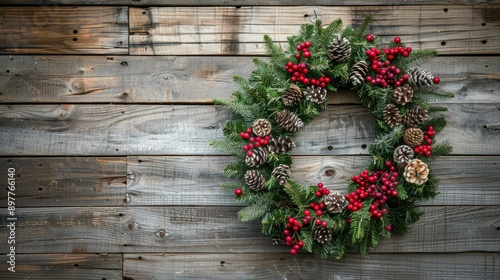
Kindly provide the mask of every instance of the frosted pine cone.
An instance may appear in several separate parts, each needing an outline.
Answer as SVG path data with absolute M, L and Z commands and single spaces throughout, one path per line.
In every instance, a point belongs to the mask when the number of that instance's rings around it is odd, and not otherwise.
M 298 104 L 302 98 L 303 94 L 301 90 L 297 85 L 293 84 L 289 86 L 289 87 L 285 92 L 282 97 L 282 101 L 284 105 L 289 106 L 294 106 Z
M 427 164 L 418 159 L 414 159 L 405 167 L 404 174 L 406 180 L 410 183 L 416 184 L 417 185 L 421 185 L 427 182 L 428 178 L 429 170 Z
M 405 84 L 404 86 L 396 87 L 394 91 L 394 98 L 398 104 L 404 105 L 411 102 L 412 100 L 413 94 L 413 90 L 409 84 Z
M 291 174 L 290 167 L 286 165 L 282 164 L 280 164 L 273 170 L 271 176 L 277 178 L 279 185 L 283 186 L 284 185 L 286 184 L 291 176 Z
M 399 164 L 404 166 L 408 164 L 413 158 L 414 157 L 414 153 L 413 149 L 409 146 L 405 145 L 399 145 L 394 151 L 393 157 L 395 162 Z
M 332 234 L 330 230 L 328 228 L 320 226 L 317 226 L 314 231 L 314 235 L 313 237 L 315 241 L 322 244 L 331 240 L 332 238 Z
M 368 69 L 368 64 L 364 61 L 359 61 L 351 67 L 350 71 L 349 76 L 351 83 L 355 86 L 362 84 L 365 79 Z
M 417 105 L 412 109 L 407 112 L 406 113 L 403 117 L 402 119 L 402 123 L 408 128 L 414 127 L 418 126 L 422 124 L 427 120 L 428 116 L 428 115 L 427 111 L 423 109 L 419 106 Z
M 261 173 L 256 170 L 248 170 L 245 174 L 245 181 L 249 188 L 253 190 L 254 191 L 259 191 L 264 189 L 265 187 L 266 181 L 264 177 Z
M 271 135 L 269 140 L 268 141 L 268 145 L 266 146 L 269 152 L 272 153 L 278 153 L 278 154 L 287 152 L 292 151 L 295 149 L 295 143 L 289 138 L 287 136 L 283 137 L 276 137 Z
M 264 119 L 258 119 L 254 121 L 252 128 L 253 133 L 258 136 L 265 136 L 269 134 L 270 134 L 272 128 L 271 124 L 268 120 Z
M 402 118 L 399 110 L 395 105 L 391 104 L 387 104 L 383 111 L 384 120 L 391 128 L 393 127 L 401 124 Z
M 328 46 L 328 57 L 333 61 L 338 62 L 338 63 L 347 61 L 350 57 L 351 53 L 350 41 L 346 38 L 335 38 L 332 43 L 331 42 Z
M 268 150 L 262 147 L 258 147 L 251 150 L 251 153 L 247 154 L 245 161 L 246 164 L 251 167 L 258 167 L 264 164 L 267 160 L 267 158 L 269 154 Z
M 320 87 L 316 87 L 313 85 L 309 86 L 303 93 L 304 95 L 306 100 L 319 104 L 325 102 L 327 94 L 327 90 L 324 88 Z
M 276 117 L 276 120 L 277 124 L 287 131 L 292 132 L 296 132 L 301 128 L 305 125 L 304 124 L 302 120 L 295 114 L 289 111 L 286 110 L 279 112 Z
M 408 71 L 409 82 L 412 87 L 423 86 L 432 85 L 434 77 L 431 73 L 421 69 L 416 68 Z
M 345 203 L 346 201 L 345 196 L 337 192 L 333 192 L 329 194 L 329 195 L 325 197 L 324 202 L 326 209 L 332 213 L 340 213 L 345 207 Z

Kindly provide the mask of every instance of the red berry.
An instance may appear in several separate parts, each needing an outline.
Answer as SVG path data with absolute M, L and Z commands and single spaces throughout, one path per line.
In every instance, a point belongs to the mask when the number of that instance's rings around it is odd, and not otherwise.
M 371 42 L 375 41 L 373 40 L 375 39 L 373 34 L 369 34 L 365 36 L 366 41 Z
M 323 183 L 318 183 L 317 186 L 319 188 L 323 188 L 324 187 Z
M 244 151 L 248 151 L 249 149 L 249 148 L 246 144 L 244 147 L 243 145 L 243 149 Z
M 310 47 L 311 46 L 311 42 L 309 41 L 307 41 L 304 43 L 305 47 Z
M 394 40 L 395 43 L 398 44 L 402 41 L 401 40 L 400 37 L 395 37 Z
M 303 53 L 304 57 L 309 58 L 311 55 L 311 53 L 309 52 L 305 52 Z
M 297 251 L 293 249 L 291 249 L 290 252 L 291 255 L 296 255 L 297 253 Z
M 250 128 L 249 127 L 246 131 L 246 133 L 251 134 L 252 133 L 252 129 Z
M 438 77 L 434 77 L 433 80 L 434 85 L 435 84 L 439 84 L 440 82 L 440 78 Z
M 296 244 L 296 245 L 293 246 L 293 249 L 297 251 L 300 250 L 300 246 Z
M 321 224 L 322 227 L 327 227 L 328 225 L 329 224 L 325 221 L 324 220 Z
M 387 231 L 391 231 L 392 230 L 392 226 L 391 225 L 387 225 L 386 227 Z
M 247 154 L 248 156 L 252 156 L 253 155 L 252 151 L 248 151 Z
M 316 212 L 317 216 L 322 216 L 322 214 L 323 214 L 321 210 L 317 210 Z
M 300 59 L 301 56 L 298 52 L 296 55 L 295 53 L 295 58 L 298 59 Z
M 405 51 L 406 52 L 403 52 L 402 56 L 403 54 L 403 57 L 407 58 L 409 55 L 409 53 Z
M 238 189 L 235 189 L 234 193 L 236 194 L 234 195 L 240 196 L 244 193 L 243 192 L 241 188 L 237 188 Z
M 321 197 L 322 195 L 322 193 L 318 191 L 315 193 L 316 197 Z
M 290 232 L 288 229 L 285 229 L 283 232 L 284 235 L 287 236 L 291 233 Z
M 243 132 L 242 132 L 239 134 L 241 138 L 244 138 L 245 133 Z
M 316 225 L 320 225 L 321 224 L 321 220 L 317 219 L 316 219 L 315 223 Z

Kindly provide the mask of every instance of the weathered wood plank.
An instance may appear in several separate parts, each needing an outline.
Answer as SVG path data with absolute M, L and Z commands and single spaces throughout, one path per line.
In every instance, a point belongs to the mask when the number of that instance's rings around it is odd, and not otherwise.
M 234 195 L 226 192 L 217 184 L 229 181 L 222 171 L 225 165 L 235 159 L 228 157 L 189 157 L 133 156 L 128 158 L 128 182 L 127 193 L 130 200 L 129 205 L 241 205 L 235 202 Z M 440 180 L 439 194 L 436 199 L 425 202 L 424 205 L 500 205 L 500 156 L 482 156 L 466 157 L 448 156 L 433 163 L 429 166 Z M 304 186 L 315 185 L 319 182 L 324 183 L 328 188 L 345 193 L 347 179 L 361 171 L 372 159 L 368 156 L 296 156 L 292 169 L 292 175 L 295 180 Z
M 156 252 L 172 253 L 179 252 L 204 253 L 218 253 L 287 252 L 286 246 L 272 246 L 269 237 L 262 236 L 258 222 L 245 223 L 238 221 L 236 215 L 241 207 L 222 207 L 188 206 L 181 207 L 66 207 L 22 208 L 16 209 L 16 239 L 23 242 L 16 242 L 16 253 L 79 253 Z M 498 207 L 477 206 L 473 207 L 449 206 L 445 207 L 422 207 L 425 213 L 420 220 L 407 235 L 384 240 L 374 251 L 379 252 L 453 252 L 476 251 L 498 252 L 500 248 L 499 238 L 497 229 L 500 225 Z M 6 232 L 7 219 L 1 219 L 0 226 L 1 232 Z M 4 241 L 0 246 L 1 252 L 6 252 L 9 245 Z M 4 207 L 0 212 L 5 217 L 7 211 Z
M 494 279 L 500 276 L 500 268 L 496 261 L 500 254 L 496 253 L 435 254 L 384 254 L 350 255 L 343 261 L 315 258 L 306 254 L 300 254 L 293 256 L 284 253 L 254 254 L 236 254 L 223 253 L 219 254 L 124 254 L 124 276 L 136 279 L 241 279 L 379 279 L 384 280 L 401 279 Z
M 106 5 L 116 5 L 143 6 L 147 7 L 152 6 L 255 6 L 270 6 L 283 5 L 283 2 L 279 0 L 171 0 L 167 1 L 161 0 L 106 0 Z M 446 4 L 459 5 L 500 4 L 499 0 L 445 0 L 437 2 L 430 0 L 399 1 L 397 0 L 378 0 L 369 2 L 362 0 L 343 0 L 333 2 L 329 0 L 288 0 L 286 3 L 287 6 L 306 5 L 314 6 L 315 5 L 321 5 L 328 6 L 334 4 L 339 6 L 370 5 L 384 6 L 389 5 L 442 5 Z M 99 5 L 103 3 L 102 0 L 2 0 L 0 5 L 42 5 L 46 6 L 55 5 Z
M 229 7 L 170 7 L 130 8 L 130 53 L 136 55 L 207 55 L 211 54 L 220 55 L 236 54 L 253 55 L 266 53 L 261 40 L 266 33 L 277 42 L 285 42 L 287 36 L 295 35 L 301 24 L 320 18 L 325 24 L 340 17 L 345 24 L 357 25 L 370 13 L 374 18 L 370 31 L 382 37 L 383 41 L 388 42 L 394 36 L 400 36 L 403 42 L 417 49 L 436 49 L 442 54 L 499 54 L 500 39 L 498 15 L 500 11 L 500 7 L 496 5 L 482 6 L 440 6 L 426 5 L 424 6 L 340 6 L 335 7 L 321 6 L 309 6 L 243 7 L 239 8 Z
M 0 56 L 0 102 L 5 103 L 100 103 L 166 103 L 183 102 L 210 103 L 213 98 L 227 98 L 237 88 L 231 79 L 236 74 L 247 78 L 255 68 L 250 57 L 201 57 L 133 56 Z M 456 98 L 445 102 L 462 103 L 500 103 L 500 96 L 497 89 L 500 88 L 500 57 L 438 57 L 421 66 L 441 78 L 441 89 L 455 93 Z M 330 94 L 329 99 L 331 104 L 360 103 L 353 92 L 342 90 L 336 94 Z
M 6 271 L 9 266 L 7 262 L 7 257 L 4 253 L 0 257 L 0 276 L 3 279 L 45 279 L 49 280 L 58 279 L 80 279 L 84 280 L 91 279 L 104 279 L 108 280 L 115 279 L 122 279 L 122 254 L 77 254 L 22 254 L 16 255 L 16 260 L 15 273 Z
M 225 108 L 218 106 L 156 105 L 0 105 L 0 155 L 106 155 L 110 156 L 127 155 L 214 155 L 222 153 L 211 148 L 208 143 L 213 140 L 222 138 L 222 127 L 225 121 L 231 117 Z M 363 154 L 374 139 L 374 120 L 360 104 L 350 106 L 331 106 L 297 135 L 295 155 L 332 155 Z M 446 114 L 449 125 L 437 141 L 449 140 L 454 147 L 454 154 L 498 155 L 500 152 L 498 128 L 500 124 L 500 112 L 498 104 L 443 104 L 450 109 Z
M 117 206 L 124 205 L 124 200 L 126 196 L 126 158 L 61 157 L 52 157 L 48 158 L 1 158 L 3 169 L 15 168 L 16 180 L 16 207 L 63 206 Z M 7 192 L 0 192 L 0 205 L 7 205 Z M 7 182 L 7 172 L 1 172 L 0 181 Z
M 0 12 L 0 53 L 5 54 L 123 54 L 128 54 L 128 9 L 124 7 L 75 7 L 42 6 L 38 7 L 1 7 Z

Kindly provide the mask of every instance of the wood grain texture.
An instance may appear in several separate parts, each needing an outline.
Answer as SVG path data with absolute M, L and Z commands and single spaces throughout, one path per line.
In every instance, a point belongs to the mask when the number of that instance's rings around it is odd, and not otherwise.
M 236 202 L 232 193 L 228 193 L 218 184 L 230 181 L 222 172 L 226 164 L 235 159 L 231 157 L 207 156 L 203 157 L 155 156 L 133 156 L 128 158 L 128 181 L 127 194 L 130 200 L 129 205 L 209 205 L 213 206 L 224 205 L 241 205 Z M 500 156 L 463 157 L 449 156 L 440 159 L 430 164 L 430 168 L 440 180 L 439 194 L 435 199 L 427 201 L 423 205 L 463 205 L 500 205 Z M 345 192 L 347 179 L 358 173 L 369 164 L 371 156 L 296 156 L 292 169 L 292 177 L 303 186 L 315 185 L 320 181 L 330 189 L 341 192 Z
M 16 209 L 16 240 L 23 240 L 16 244 L 16 253 L 84 253 L 153 252 L 174 253 L 179 252 L 202 253 L 219 253 L 288 252 L 285 246 L 272 246 L 270 238 L 262 235 L 257 222 L 244 223 L 237 220 L 236 214 L 240 207 L 225 207 L 185 206 L 183 207 L 66 207 L 22 208 Z M 447 206 L 445 207 L 423 207 L 424 215 L 404 237 L 396 236 L 380 242 L 373 252 L 384 252 L 415 253 L 420 252 L 437 253 L 475 251 L 498 252 L 500 248 L 498 229 L 500 225 L 498 206 L 489 207 L 485 206 L 464 207 L 460 206 Z M 1 219 L 0 224 L 1 234 L 6 232 L 7 219 Z M 7 241 L 0 244 L 1 252 L 7 252 Z M 0 214 L 5 216 L 8 210 L 1 208 Z
M 223 153 L 208 146 L 210 141 L 223 138 L 222 129 L 224 122 L 231 117 L 225 108 L 218 106 L 184 105 L 66 105 L 0 105 L 0 155 L 95 155 L 99 156 L 138 155 L 215 155 Z M 374 120 L 364 107 L 358 105 L 331 106 L 312 122 L 301 130 L 296 139 L 297 146 L 294 155 L 330 155 L 367 154 L 367 148 L 374 140 Z M 500 155 L 499 141 L 500 113 L 499 104 L 443 104 L 450 109 L 446 114 L 448 125 L 437 141 L 449 141 L 454 147 L 454 154 Z
M 283 2 L 279 0 L 171 0 L 167 1 L 161 0 L 106 0 L 106 5 L 147 6 L 215 6 L 269 6 L 283 5 Z M 430 0 L 419 0 L 409 1 L 387 0 L 366 1 L 360 0 L 343 0 L 333 2 L 329 0 L 288 0 L 286 3 L 287 6 L 306 5 L 312 6 L 319 5 L 327 6 L 332 4 L 341 6 L 370 5 L 382 6 L 389 5 L 445 5 L 443 4 L 457 5 L 500 4 L 499 0 L 445 0 L 437 2 Z M 58 5 L 99 5 L 103 3 L 102 0 L 2 0 L 0 5 L 41 5 L 45 6 Z
M 0 54 L 124 54 L 128 54 L 128 9 L 124 7 L 74 7 L 40 6 L 38 7 L 1 7 L 0 12 Z
M 236 87 L 232 79 L 234 75 L 249 77 L 251 72 L 255 68 L 250 57 L 229 57 L 137 56 L 12 56 L 2 55 L 0 59 L 0 103 L 97 103 L 210 103 L 215 98 L 229 98 Z M 421 66 L 441 78 L 440 88 L 455 94 L 456 98 L 444 102 L 453 103 L 500 103 L 500 57 L 491 56 L 487 57 L 438 57 Z M 330 104 L 361 103 L 354 92 L 342 89 L 328 96 Z
M 4 170 L 15 167 L 16 181 L 16 206 L 21 207 L 62 206 L 123 206 L 126 193 L 126 158 L 67 157 L 52 157 L 50 158 L 0 158 Z M 0 205 L 7 205 L 7 192 L 0 192 Z M 0 181 L 7 182 L 7 173 L 3 171 L 0 175 Z
M 16 256 L 16 273 L 8 272 L 7 256 L 3 254 L 0 257 L 0 276 L 3 279 L 35 279 L 39 280 L 68 279 L 79 279 L 83 280 L 94 279 L 99 279 L 114 280 L 122 279 L 122 254 L 109 254 L 105 253 L 99 254 L 22 254 Z
M 496 261 L 500 255 L 496 253 L 436 254 L 419 254 L 415 255 L 401 254 L 384 254 L 350 255 L 343 261 L 315 258 L 309 255 L 301 254 L 294 256 L 284 253 L 261 253 L 239 254 L 223 253 L 219 254 L 124 254 L 124 276 L 134 279 L 250 279 L 376 279 L 384 280 L 419 279 L 494 279 L 499 277 L 499 266 Z
M 248 55 L 266 54 L 261 38 L 267 34 L 276 42 L 285 42 L 287 37 L 296 34 L 301 24 L 320 19 L 326 24 L 340 17 L 346 25 L 359 25 L 369 13 L 374 18 L 369 31 L 381 37 L 383 42 L 387 42 L 395 36 L 400 36 L 403 42 L 417 49 L 435 49 L 442 54 L 498 54 L 500 42 L 499 21 L 500 6 L 495 5 L 483 6 L 431 6 L 349 6 L 341 7 L 315 6 L 243 7 L 239 8 L 229 7 L 168 7 L 130 8 L 130 54 L 139 55 L 229 55 L 233 54 Z

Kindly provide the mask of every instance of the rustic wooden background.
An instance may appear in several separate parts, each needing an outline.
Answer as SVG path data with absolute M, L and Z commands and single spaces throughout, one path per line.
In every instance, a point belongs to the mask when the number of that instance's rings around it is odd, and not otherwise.
M 2 0 L 0 6 L 0 151 L 1 159 L 0 184 L 6 187 L 8 167 L 15 167 L 17 178 L 16 273 L 7 272 L 7 190 L 0 191 L 0 279 L 311 279 L 500 279 L 500 91 L 500 1 L 448 0 L 444 1 L 414 0 L 337 1 L 321 0 L 290 0 L 285 7 L 278 0 L 107 0 Z M 422 205 L 425 215 L 406 236 L 385 240 L 369 255 L 360 255 L 353 251 L 344 262 L 320 259 L 304 253 L 291 257 L 285 247 L 272 246 L 269 239 L 260 234 L 258 223 L 240 223 L 235 215 L 242 206 L 235 203 L 234 196 L 221 190 L 217 184 L 227 180 L 221 173 L 230 156 L 208 148 L 209 141 L 222 138 L 221 126 L 229 116 L 225 109 L 211 104 L 211 98 L 227 98 L 235 88 L 231 77 L 236 74 L 246 76 L 253 70 L 252 57 L 264 54 L 262 36 L 267 33 L 278 42 L 296 33 L 300 24 L 321 18 L 325 23 L 340 17 L 347 24 L 357 25 L 368 13 L 374 16 L 371 32 L 388 41 L 396 35 L 415 49 L 427 48 L 438 49 L 440 56 L 423 66 L 442 78 L 442 87 L 456 94 L 456 98 L 440 105 L 448 107 L 449 125 L 438 139 L 450 141 L 454 147 L 453 155 L 435 161 L 431 167 L 442 180 L 439 197 Z M 344 189 L 346 179 L 360 170 L 370 160 L 366 148 L 374 139 L 374 121 L 351 91 L 331 95 L 331 105 L 325 113 L 299 134 L 293 174 L 302 184 L 315 184 L 320 181 L 339 190 Z

